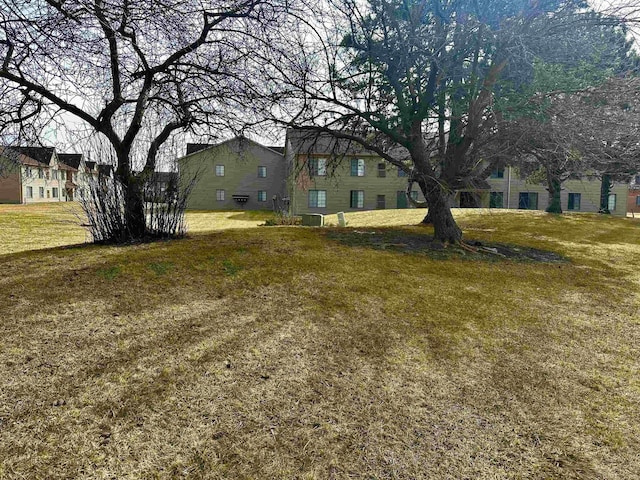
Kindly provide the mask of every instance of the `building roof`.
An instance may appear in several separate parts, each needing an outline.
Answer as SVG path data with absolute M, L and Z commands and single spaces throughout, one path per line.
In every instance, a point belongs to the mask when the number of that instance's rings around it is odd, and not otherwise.
M 313 154 L 342 155 L 356 155 L 379 156 L 378 154 L 366 149 L 360 144 L 352 140 L 337 138 L 326 132 L 321 132 L 311 128 L 303 128 L 301 129 L 288 129 L 286 134 L 288 146 L 290 146 L 293 153 L 307 155 Z
M 237 136 L 233 138 L 216 144 L 202 144 L 188 143 L 187 146 L 186 157 L 194 153 L 211 148 L 217 147 L 234 142 L 248 142 L 258 146 L 262 148 L 270 150 L 279 155 L 284 155 L 284 151 L 285 147 L 280 147 L 266 146 L 259 143 L 246 137 L 241 136 Z
M 114 170 L 112 165 L 108 164 L 97 164 L 98 171 L 100 175 L 106 176 L 110 176 L 113 171 Z
M 96 164 L 98 164 L 94 161 L 85 161 L 85 165 L 87 170 L 92 171 L 96 169 Z
M 80 164 L 82 160 L 82 154 L 68 153 L 62 153 L 58 155 L 58 159 L 64 164 L 77 170 L 80 168 Z
M 56 149 L 52 147 L 44 147 L 22 146 L 16 147 L 10 147 L 15 151 L 33 159 L 42 164 L 49 167 L 50 161 L 52 156 Z

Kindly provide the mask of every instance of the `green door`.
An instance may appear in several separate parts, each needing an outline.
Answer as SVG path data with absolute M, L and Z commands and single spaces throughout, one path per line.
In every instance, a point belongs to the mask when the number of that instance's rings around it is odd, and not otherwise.
M 408 208 L 408 203 L 405 191 L 397 191 L 397 208 L 400 209 L 404 209 Z

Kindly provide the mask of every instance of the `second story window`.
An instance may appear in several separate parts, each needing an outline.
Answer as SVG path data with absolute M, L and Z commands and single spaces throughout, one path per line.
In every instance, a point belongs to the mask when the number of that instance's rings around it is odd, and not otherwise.
M 495 179 L 499 179 L 504 178 L 504 168 L 497 168 L 493 170 L 490 175 L 490 178 Z
M 261 178 L 266 178 L 267 176 L 267 167 L 265 166 L 258 166 L 258 177 Z
M 77 172 L 73 172 L 72 177 L 74 182 L 78 181 L 77 180 L 78 175 Z
M 386 177 L 386 167 L 385 163 L 381 162 L 382 163 L 378 163 L 378 177 Z
M 58 172 L 57 170 L 53 170 L 52 173 L 52 179 L 54 180 L 58 180 Z
M 351 176 L 356 176 L 361 177 L 365 176 L 365 163 L 363 159 L 352 159 L 351 162 Z
M 403 170 L 400 168 L 398 168 L 398 177 L 407 177 L 407 173 Z
M 27 178 L 31 178 L 32 176 L 32 171 L 31 167 L 25 167 L 25 177 Z
M 216 165 L 215 168 L 215 175 L 221 177 L 225 176 L 225 166 L 223 165 Z
M 44 174 L 43 169 L 39 168 L 38 171 L 38 177 L 39 179 L 43 179 L 44 178 Z
M 326 176 L 326 165 L 327 161 L 326 158 L 313 158 L 309 160 L 310 176 Z

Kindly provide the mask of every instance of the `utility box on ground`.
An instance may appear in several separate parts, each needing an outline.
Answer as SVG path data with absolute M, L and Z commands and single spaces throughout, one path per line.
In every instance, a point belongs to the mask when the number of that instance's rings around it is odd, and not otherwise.
M 320 227 L 324 227 L 324 214 L 304 214 L 300 217 L 302 217 L 302 226 Z

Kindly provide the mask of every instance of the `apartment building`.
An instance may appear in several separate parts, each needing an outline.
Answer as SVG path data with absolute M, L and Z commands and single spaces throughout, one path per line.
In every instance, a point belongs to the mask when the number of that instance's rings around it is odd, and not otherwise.
M 180 180 L 184 184 L 195 178 L 197 182 L 191 192 L 188 202 L 188 209 L 209 210 L 231 210 L 236 209 L 259 210 L 271 210 L 275 202 L 279 204 L 287 200 L 287 168 L 281 150 L 265 146 L 244 137 L 237 137 L 219 144 L 187 144 L 187 155 L 178 160 Z
M 487 190 L 472 192 L 458 192 L 456 196 L 458 202 L 457 206 L 464 207 L 468 205 L 469 195 L 475 195 L 480 197 L 479 206 L 486 208 L 497 208 L 545 210 L 549 204 L 549 194 L 544 185 L 531 183 L 519 177 L 517 169 L 511 167 L 493 170 L 487 181 L 489 185 Z M 572 212 L 598 212 L 600 208 L 601 183 L 600 179 L 586 177 L 582 179 L 571 179 L 563 182 L 561 193 L 561 207 L 563 211 Z M 628 183 L 616 182 L 612 187 L 608 200 L 608 208 L 613 215 L 625 216 L 627 211 Z
M 0 203 L 24 203 L 61 202 L 73 200 L 73 176 L 78 170 L 60 161 L 53 147 L 3 147 L 0 152 L 6 173 L 0 176 Z
M 406 196 L 407 179 L 404 171 L 386 162 L 374 153 L 366 150 L 358 144 L 335 140 L 328 136 L 316 135 L 303 130 L 288 130 L 285 149 L 289 173 L 289 188 L 291 203 L 291 209 L 294 214 L 317 213 L 323 214 L 364 210 L 406 208 L 412 207 Z M 424 198 L 416 185 L 410 194 L 416 200 L 423 202 Z M 331 162 L 334 156 L 340 156 L 341 162 Z

